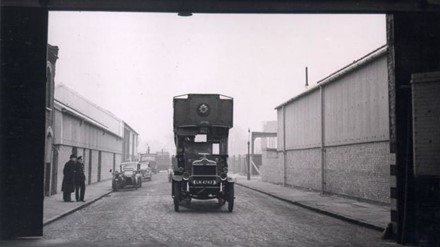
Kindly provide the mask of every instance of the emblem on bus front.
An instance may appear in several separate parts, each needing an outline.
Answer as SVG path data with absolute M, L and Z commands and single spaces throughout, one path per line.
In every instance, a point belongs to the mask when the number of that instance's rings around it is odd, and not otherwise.
M 201 104 L 197 107 L 197 111 L 199 115 L 199 116 L 204 117 L 208 116 L 210 112 L 210 110 L 207 104 L 203 103 Z

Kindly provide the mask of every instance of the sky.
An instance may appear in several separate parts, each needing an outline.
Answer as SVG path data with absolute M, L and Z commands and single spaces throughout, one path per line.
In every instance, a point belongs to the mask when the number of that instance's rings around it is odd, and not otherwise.
M 190 17 L 181 17 L 173 13 L 76 12 L 50 12 L 48 43 L 59 47 L 59 58 L 56 65 L 55 83 L 66 85 L 96 104 L 110 111 L 133 127 L 140 135 L 139 151 L 145 152 L 147 143 L 153 152 L 163 149 L 173 152 L 174 148 L 172 122 L 172 96 L 190 93 L 216 93 L 234 97 L 234 125 L 230 137 L 230 154 L 246 153 L 247 130 L 261 131 L 264 121 L 277 120 L 275 107 L 305 90 L 305 67 L 308 67 L 309 82 L 312 86 L 321 79 L 365 55 L 386 43 L 385 15 L 331 15 L 233 14 L 195 14 Z

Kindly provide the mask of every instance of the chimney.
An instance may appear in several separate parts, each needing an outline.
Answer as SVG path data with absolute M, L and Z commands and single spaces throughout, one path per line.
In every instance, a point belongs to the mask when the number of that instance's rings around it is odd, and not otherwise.
M 307 90 L 309 86 L 308 81 L 308 67 L 305 67 L 305 87 Z

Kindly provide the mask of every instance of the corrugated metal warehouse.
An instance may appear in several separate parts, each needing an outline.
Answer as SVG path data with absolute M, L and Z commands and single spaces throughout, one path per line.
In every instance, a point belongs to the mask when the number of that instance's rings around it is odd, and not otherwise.
M 278 116 L 278 140 L 277 151 L 268 151 L 262 156 L 265 157 L 263 175 L 265 181 L 284 184 L 373 201 L 386 203 L 390 203 L 389 139 L 388 73 L 387 68 L 387 47 L 384 46 L 322 80 L 314 87 L 282 104 L 276 108 Z
M 63 176 L 63 171 L 64 165 L 69 159 L 70 154 L 75 154 L 78 156 L 83 156 L 86 176 L 86 183 L 89 184 L 109 179 L 113 176 L 109 171 L 122 162 L 124 154 L 128 160 L 135 159 L 137 152 L 137 142 L 138 134 L 119 118 L 89 101 L 71 89 L 63 85 L 59 85 L 55 88 L 54 113 L 54 122 L 53 163 L 51 176 L 51 194 L 55 194 L 61 191 L 61 183 Z M 131 150 L 124 150 L 125 145 L 130 143 Z

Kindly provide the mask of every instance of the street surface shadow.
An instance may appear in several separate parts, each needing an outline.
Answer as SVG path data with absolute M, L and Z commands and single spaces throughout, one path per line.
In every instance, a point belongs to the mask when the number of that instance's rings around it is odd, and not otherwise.
M 141 189 L 142 188 L 138 188 L 138 190 L 135 189 L 137 188 L 131 187 L 126 187 L 128 188 L 119 189 L 116 191 L 112 191 L 112 193 L 124 193 L 135 192 Z
M 229 213 L 227 206 L 227 202 L 224 206 L 219 206 L 217 201 L 218 200 L 215 199 L 211 200 L 192 200 L 190 204 L 183 202 L 180 203 L 180 211 L 175 213 L 194 213 L 198 214 L 205 213 Z

